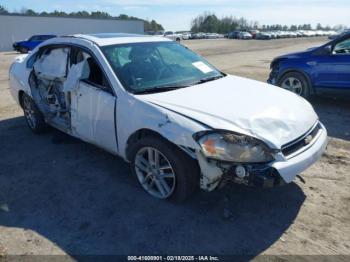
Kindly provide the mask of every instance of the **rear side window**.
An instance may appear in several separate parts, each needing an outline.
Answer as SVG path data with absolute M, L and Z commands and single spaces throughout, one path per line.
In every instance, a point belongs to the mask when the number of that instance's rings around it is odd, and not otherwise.
M 33 68 L 35 62 L 42 58 L 44 56 L 49 56 L 53 50 L 63 49 L 62 47 L 48 46 L 40 48 L 36 53 L 31 54 L 28 60 L 27 61 L 26 67 L 29 68 Z M 65 48 L 68 55 L 69 50 L 68 46 L 67 48 L 66 46 Z M 64 64 L 67 61 L 68 57 L 67 58 L 66 56 Z M 57 64 L 62 62 L 57 61 Z
M 46 79 L 65 78 L 68 72 L 67 64 L 69 57 L 70 47 L 49 47 L 44 49 L 42 53 L 35 63 L 34 66 L 36 73 L 43 75 Z

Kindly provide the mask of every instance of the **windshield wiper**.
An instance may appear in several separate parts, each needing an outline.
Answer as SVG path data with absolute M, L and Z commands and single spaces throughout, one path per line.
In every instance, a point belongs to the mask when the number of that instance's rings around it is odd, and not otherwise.
M 149 94 L 153 93 L 164 92 L 178 89 L 187 87 L 212 81 L 222 78 L 226 76 L 225 74 L 224 74 L 216 76 L 210 77 L 209 77 L 201 79 L 198 81 L 192 84 L 188 85 L 169 85 L 159 86 L 137 90 L 133 91 L 134 94 Z
M 172 86 L 168 85 L 170 86 L 158 86 L 150 88 L 140 89 L 142 90 L 136 90 L 132 93 L 137 94 L 149 94 L 153 93 L 164 92 L 188 87 L 188 85 L 184 85 L 182 86 L 176 85 Z
M 216 76 L 204 78 L 199 80 L 198 82 L 194 83 L 194 85 L 199 84 L 200 84 L 216 80 L 224 77 L 226 75 L 218 75 L 220 76 Z

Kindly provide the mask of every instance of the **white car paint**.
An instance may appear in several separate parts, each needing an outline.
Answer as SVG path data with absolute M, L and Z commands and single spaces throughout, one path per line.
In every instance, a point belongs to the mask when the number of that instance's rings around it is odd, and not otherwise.
M 190 116 L 206 124 L 215 129 L 222 129 L 235 131 L 256 137 L 266 142 L 272 147 L 277 149 L 308 131 L 318 120 L 317 116 L 309 102 L 291 92 L 265 83 L 234 76 L 228 76 L 221 79 L 190 87 L 169 92 L 160 93 L 140 96 L 142 100 L 153 102 L 164 107 L 182 114 Z
M 128 140 L 137 130 L 148 129 L 156 132 L 197 159 L 202 172 L 201 187 L 206 190 L 213 190 L 218 184 L 223 172 L 213 163 L 208 163 L 201 153 L 201 148 L 193 137 L 196 132 L 217 129 L 237 132 L 255 137 L 263 141 L 273 149 L 280 150 L 281 146 L 301 136 L 318 122 L 318 118 L 311 105 L 305 100 L 292 93 L 270 85 L 240 77 L 230 76 L 203 84 L 177 90 L 162 93 L 146 95 L 136 95 L 129 93 L 125 90 L 102 53 L 99 47 L 113 44 L 137 42 L 171 41 L 162 37 L 122 37 L 100 38 L 82 35 L 71 37 L 55 38 L 47 41 L 35 49 L 32 54 L 36 53 L 41 46 L 53 44 L 72 44 L 84 47 L 94 54 L 105 72 L 113 89 L 113 94 L 90 88 L 81 83 L 72 90 L 72 124 L 72 128 L 68 130 L 55 126 L 67 133 L 103 148 L 116 155 L 120 156 L 128 161 L 126 153 Z M 269 164 L 277 169 L 285 182 L 291 182 L 295 176 L 316 162 L 325 149 L 327 142 L 327 133 L 323 125 L 316 140 L 292 159 L 287 159 L 280 151 L 275 153 L 275 161 Z M 26 64 L 31 55 L 18 58 L 10 68 L 10 86 L 13 97 L 18 101 L 19 92 L 23 91 L 31 96 L 28 80 L 31 69 L 26 68 Z M 194 149 L 195 154 L 191 153 L 188 148 Z

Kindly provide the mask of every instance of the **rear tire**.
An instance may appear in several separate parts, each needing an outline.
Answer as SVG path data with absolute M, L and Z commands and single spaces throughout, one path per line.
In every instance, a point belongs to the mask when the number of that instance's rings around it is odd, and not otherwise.
M 130 150 L 131 154 L 131 167 L 133 175 L 137 178 L 141 186 L 146 192 L 155 197 L 160 199 L 164 199 L 177 202 L 181 202 L 189 198 L 199 187 L 199 170 L 198 165 L 195 160 L 191 158 L 185 153 L 174 145 L 162 138 L 154 136 L 148 136 L 137 141 Z
M 21 100 L 21 104 L 23 109 L 26 122 L 28 126 L 32 131 L 33 133 L 38 134 L 45 132 L 47 129 L 47 125 L 44 119 L 44 115 L 40 112 L 32 98 L 28 95 L 24 93 L 22 96 Z
M 287 73 L 279 80 L 278 85 L 282 88 L 286 89 L 299 95 L 305 98 L 305 99 L 309 99 L 310 97 L 310 87 L 308 82 L 304 75 L 298 72 L 290 72 L 288 73 Z

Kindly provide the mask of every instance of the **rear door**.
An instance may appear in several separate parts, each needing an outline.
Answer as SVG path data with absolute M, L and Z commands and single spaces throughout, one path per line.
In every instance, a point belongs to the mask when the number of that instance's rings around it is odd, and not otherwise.
M 76 63 L 85 59 L 89 68 L 89 72 L 86 78 L 79 81 L 77 89 L 71 94 L 72 99 L 71 104 L 72 130 L 76 136 L 88 142 L 92 143 L 113 153 L 117 153 L 118 151 L 116 132 L 116 97 L 114 94 L 107 78 L 102 70 L 100 65 L 93 56 L 85 50 L 74 47 L 72 53 L 72 63 Z

